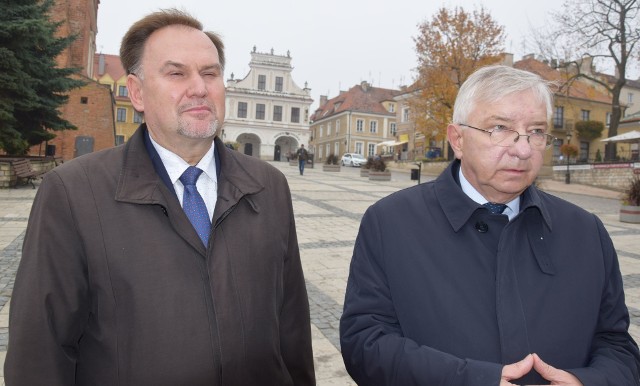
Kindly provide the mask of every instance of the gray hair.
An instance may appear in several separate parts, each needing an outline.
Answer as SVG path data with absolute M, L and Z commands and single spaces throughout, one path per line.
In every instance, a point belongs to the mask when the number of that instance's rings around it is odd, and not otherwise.
M 531 90 L 538 100 L 545 104 L 547 111 L 547 122 L 551 120 L 552 115 L 553 93 L 549 87 L 549 83 L 536 74 L 504 65 L 493 65 L 480 68 L 467 78 L 459 90 L 454 106 L 453 123 L 466 123 L 477 102 L 481 101 L 489 103 L 495 102 L 511 94 Z

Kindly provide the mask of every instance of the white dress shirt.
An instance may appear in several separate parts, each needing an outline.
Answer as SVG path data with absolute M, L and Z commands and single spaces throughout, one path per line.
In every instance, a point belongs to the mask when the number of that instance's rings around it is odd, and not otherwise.
M 196 187 L 205 202 L 210 220 L 212 219 L 217 199 L 217 177 L 215 159 L 214 155 L 215 147 L 213 143 L 211 147 L 198 163 L 196 167 L 203 170 L 196 183 Z M 179 156 L 156 143 L 150 133 L 150 139 L 160 158 L 167 172 L 182 207 L 183 203 L 183 199 L 184 187 L 179 178 L 190 165 Z
M 462 190 L 466 195 L 474 201 L 481 205 L 490 202 L 480 194 L 463 175 L 462 168 L 459 168 L 459 178 Z M 507 208 L 501 213 L 507 215 L 510 221 L 519 213 L 520 197 L 519 196 L 507 203 L 506 202 Z

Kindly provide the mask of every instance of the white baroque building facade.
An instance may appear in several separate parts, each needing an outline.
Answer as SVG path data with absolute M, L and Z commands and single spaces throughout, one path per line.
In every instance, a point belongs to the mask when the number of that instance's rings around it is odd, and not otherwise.
M 242 79 L 234 79 L 233 72 L 226 86 L 226 115 L 223 130 L 223 141 L 238 143 L 240 152 L 266 160 L 286 161 L 289 154 L 296 151 L 300 144 L 309 145 L 309 109 L 313 101 L 310 96 L 310 91 L 305 82 L 305 88 L 300 88 L 293 80 L 291 74 L 293 69 L 289 52 L 285 55 L 275 55 L 272 48 L 270 53 L 258 53 L 254 45 L 251 57 L 249 73 Z

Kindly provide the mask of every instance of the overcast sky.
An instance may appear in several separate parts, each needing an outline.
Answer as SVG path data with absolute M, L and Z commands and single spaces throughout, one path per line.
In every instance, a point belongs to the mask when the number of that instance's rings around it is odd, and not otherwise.
M 516 61 L 531 51 L 531 45 L 525 46 L 525 40 L 532 28 L 543 28 L 550 20 L 549 11 L 560 11 L 563 0 L 477 0 L 454 0 L 444 1 L 422 0 L 325 0 L 318 2 L 299 0 L 232 0 L 228 1 L 168 0 L 140 1 L 126 0 L 101 0 L 98 12 L 97 51 L 109 54 L 118 54 L 122 37 L 131 24 L 146 14 L 161 8 L 176 7 L 187 11 L 200 19 L 206 28 L 222 35 L 226 46 L 227 61 L 225 79 L 233 73 L 236 79 L 245 77 L 249 69 L 250 53 L 255 45 L 258 52 L 270 52 L 273 47 L 274 54 L 285 55 L 289 51 L 292 58 L 293 80 L 302 88 L 307 81 L 314 101 L 311 109 L 317 108 L 320 95 L 336 96 L 340 90 L 345 90 L 365 80 L 378 87 L 393 88 L 410 84 L 415 77 L 416 57 L 414 39 L 418 32 L 417 24 L 431 19 L 439 8 L 461 6 L 468 12 L 482 5 L 506 30 L 506 50 L 515 54 Z

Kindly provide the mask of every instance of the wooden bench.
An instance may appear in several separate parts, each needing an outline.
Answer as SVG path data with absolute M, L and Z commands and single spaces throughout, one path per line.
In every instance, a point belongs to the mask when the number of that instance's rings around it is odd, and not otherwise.
M 35 190 L 35 185 L 33 181 L 41 176 L 47 172 L 45 171 L 34 171 L 29 160 L 25 158 L 20 158 L 22 159 L 15 160 L 11 162 L 15 173 L 18 180 L 16 183 L 15 188 L 17 188 L 19 179 L 26 179 L 25 184 L 31 183 L 31 184 Z

